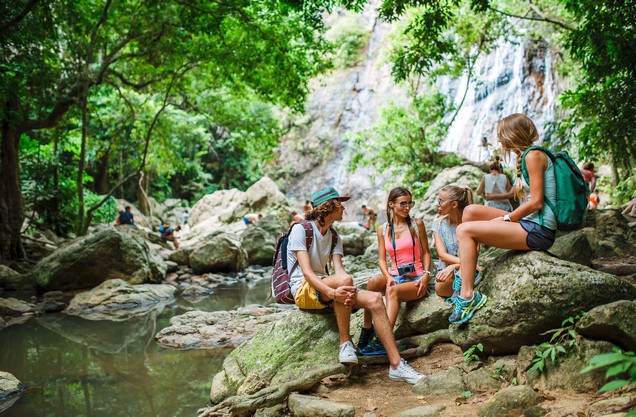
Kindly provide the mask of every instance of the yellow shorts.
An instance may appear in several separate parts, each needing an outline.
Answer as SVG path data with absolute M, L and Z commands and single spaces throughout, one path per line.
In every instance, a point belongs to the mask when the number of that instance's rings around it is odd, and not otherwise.
M 331 305 L 332 301 L 330 301 L 327 303 L 322 303 L 319 298 L 319 293 L 307 280 L 303 280 L 295 295 L 295 303 L 300 309 L 317 310 L 326 308 Z

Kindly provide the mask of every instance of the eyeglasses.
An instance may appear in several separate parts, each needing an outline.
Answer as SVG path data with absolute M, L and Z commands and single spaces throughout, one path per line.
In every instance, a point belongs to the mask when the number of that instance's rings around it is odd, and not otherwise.
M 437 204 L 441 206 L 442 205 L 446 202 L 451 202 L 456 200 L 444 200 L 440 198 L 438 198 L 437 203 Z
M 409 208 L 413 208 L 415 204 L 415 203 L 411 201 L 412 202 L 402 202 L 398 203 L 399 207 L 403 209 L 408 207 Z

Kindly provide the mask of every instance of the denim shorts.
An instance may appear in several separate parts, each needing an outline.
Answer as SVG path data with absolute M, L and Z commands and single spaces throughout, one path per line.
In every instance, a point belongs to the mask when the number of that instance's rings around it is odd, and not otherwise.
M 423 274 L 420 275 L 408 276 L 395 275 L 391 275 L 395 280 L 396 281 L 396 285 L 399 284 L 410 282 L 414 282 L 419 281 Z
M 519 222 L 522 227 L 528 234 L 526 241 L 527 244 L 530 249 L 539 251 L 548 250 L 553 244 L 555 240 L 556 231 L 555 231 L 531 221 L 525 220 L 520 220 Z

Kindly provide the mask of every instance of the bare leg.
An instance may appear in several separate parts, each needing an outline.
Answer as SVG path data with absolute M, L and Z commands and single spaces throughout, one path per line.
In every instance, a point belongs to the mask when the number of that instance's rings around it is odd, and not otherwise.
M 375 331 L 380 339 L 389 359 L 392 368 L 396 369 L 400 362 L 400 357 L 395 340 L 392 329 L 389 322 L 384 305 L 382 301 L 382 297 L 379 293 L 362 290 L 357 293 L 355 303 L 355 307 L 360 308 L 368 308 L 371 312 Z
M 333 306 L 336 317 L 340 340 L 340 344 L 341 344 L 347 341 L 351 341 L 350 328 L 350 320 L 352 309 L 350 307 L 338 302 L 334 301 Z M 324 277 L 323 282 L 332 288 L 337 288 L 343 286 L 349 286 L 353 285 L 353 278 L 349 275 L 333 275 L 335 276 Z M 328 302 L 329 300 L 324 294 L 320 294 L 321 301 Z
M 367 284 L 367 291 L 380 292 L 384 292 L 386 285 L 386 278 L 382 275 L 372 277 Z M 372 318 L 371 311 L 365 307 L 364 312 L 364 316 L 363 327 L 369 329 L 372 325 Z
M 450 297 L 453 293 L 452 285 L 453 283 L 453 279 L 452 277 L 443 281 L 436 281 L 435 288 L 436 294 L 442 297 Z
M 415 282 L 408 282 L 389 287 L 386 296 L 386 308 L 387 314 L 391 328 L 392 329 L 394 328 L 399 310 L 400 302 L 405 301 L 412 301 L 426 296 L 426 292 L 424 289 L 419 297 L 417 294 L 418 288 Z
M 526 243 L 527 233 L 520 224 L 515 222 L 493 221 L 471 221 L 469 222 L 464 222 L 457 227 L 457 235 L 459 251 L 462 255 L 460 258 L 460 275 L 462 278 L 462 285 L 460 295 L 463 299 L 468 299 L 472 298 L 477 261 L 477 247 L 478 243 L 483 243 L 487 245 L 507 249 L 530 250 Z

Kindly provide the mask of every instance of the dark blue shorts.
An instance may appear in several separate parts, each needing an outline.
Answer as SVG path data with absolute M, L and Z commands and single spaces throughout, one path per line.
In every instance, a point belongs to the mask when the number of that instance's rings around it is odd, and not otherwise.
M 519 222 L 522 227 L 528 234 L 526 241 L 527 244 L 530 249 L 539 251 L 548 250 L 553 244 L 555 240 L 556 231 L 555 231 L 531 221 L 525 220 L 520 220 Z

